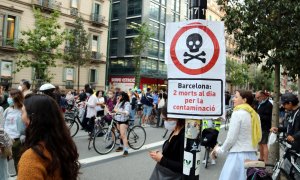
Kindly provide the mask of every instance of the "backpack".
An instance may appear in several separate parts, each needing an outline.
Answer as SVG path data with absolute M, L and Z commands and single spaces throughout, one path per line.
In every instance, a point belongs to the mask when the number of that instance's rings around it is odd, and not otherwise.
M 141 99 L 141 103 L 146 105 L 149 106 L 153 106 L 153 99 L 151 94 L 149 93 L 147 93 L 143 95 Z
M 202 131 L 201 140 L 201 145 L 204 146 L 214 148 L 217 143 L 217 139 L 218 137 L 219 131 L 215 130 L 217 129 L 211 128 L 207 128 Z

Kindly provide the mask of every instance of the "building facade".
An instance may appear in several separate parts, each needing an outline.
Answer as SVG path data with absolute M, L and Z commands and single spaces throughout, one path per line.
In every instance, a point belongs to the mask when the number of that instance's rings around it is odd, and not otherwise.
M 176 22 L 188 20 L 189 14 L 189 0 L 113 0 L 112 3 L 111 29 L 110 38 L 110 44 L 109 77 L 110 86 L 118 86 L 124 89 L 132 88 L 134 85 L 134 73 L 135 69 L 132 50 L 132 40 L 136 35 L 134 31 L 129 28 L 129 24 L 133 22 L 138 23 L 144 22 L 148 24 L 154 34 L 150 41 L 148 50 L 143 53 L 141 61 L 141 71 L 140 69 L 141 77 L 140 88 L 144 88 L 150 86 L 154 89 L 160 89 L 166 86 L 167 68 L 164 61 L 165 45 L 165 32 L 166 22 Z M 221 21 L 224 14 L 220 9 L 215 0 L 207 0 L 206 20 Z M 235 46 L 233 36 L 226 35 L 226 52 L 228 57 L 240 60 L 233 53 Z M 228 83 L 227 87 L 231 85 Z
M 91 50 L 91 60 L 87 65 L 80 67 L 80 72 L 79 83 L 81 88 L 87 83 L 91 84 L 93 88 L 100 89 L 105 89 L 106 56 L 107 52 L 108 25 L 110 1 L 108 0 L 23 0 L 0 0 L 0 70 L 1 82 L 8 83 L 13 87 L 17 87 L 21 79 L 26 79 L 33 80 L 34 76 L 34 68 L 26 68 L 16 73 L 12 72 L 16 70 L 16 63 L 18 60 L 18 53 L 16 50 L 18 39 L 22 37 L 21 32 L 26 30 L 35 28 L 35 20 L 33 14 L 33 7 L 40 8 L 43 13 L 50 13 L 57 9 L 60 13 L 60 16 L 58 20 L 61 26 L 61 31 L 67 31 L 73 28 L 76 16 L 79 15 L 84 19 L 84 27 L 88 34 L 90 48 Z M 68 64 L 62 59 L 57 59 L 55 67 L 48 68 L 53 75 L 52 84 L 60 86 L 61 89 L 72 89 L 77 88 L 78 77 L 77 76 L 78 69 L 76 65 L 72 64 Z M 68 42 L 63 42 L 58 49 L 64 52 L 68 47 Z
M 111 87 L 118 86 L 125 90 L 134 86 L 134 81 L 135 67 L 133 59 L 134 55 L 132 52 L 132 42 L 137 33 L 128 27 L 132 22 L 139 23 L 145 22 L 150 28 L 154 35 L 150 40 L 148 49 L 143 53 L 140 64 L 141 68 L 140 72 L 141 76 L 140 88 L 145 88 L 150 86 L 154 89 L 166 88 L 167 68 L 164 61 L 165 43 L 165 32 L 166 22 L 174 22 L 188 20 L 188 0 L 112 0 L 112 7 L 111 24 L 110 43 L 109 82 Z M 131 78 L 130 82 L 127 81 Z

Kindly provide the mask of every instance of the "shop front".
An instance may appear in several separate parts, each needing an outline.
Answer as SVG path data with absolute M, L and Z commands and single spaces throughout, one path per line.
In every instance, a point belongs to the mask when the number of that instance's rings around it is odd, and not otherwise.
M 117 87 L 121 89 L 122 91 L 126 91 L 130 89 L 134 89 L 135 79 L 135 77 L 133 76 L 111 76 L 109 80 L 110 84 L 110 89 L 114 89 Z M 149 87 L 150 88 L 153 90 L 166 90 L 167 88 L 167 80 L 153 78 L 141 77 L 140 87 L 139 88 L 144 90 Z

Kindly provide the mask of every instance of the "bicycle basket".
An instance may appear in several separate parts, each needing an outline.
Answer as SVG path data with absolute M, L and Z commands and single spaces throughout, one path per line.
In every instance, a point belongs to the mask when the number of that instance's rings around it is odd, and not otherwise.
M 201 141 L 201 145 L 204 146 L 213 148 L 217 143 L 217 140 L 219 132 L 215 129 L 211 128 L 207 128 L 202 131 Z

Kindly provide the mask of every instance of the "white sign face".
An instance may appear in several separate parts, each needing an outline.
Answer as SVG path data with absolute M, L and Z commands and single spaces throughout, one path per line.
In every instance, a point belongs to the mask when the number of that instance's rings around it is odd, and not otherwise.
M 1 76 L 4 77 L 11 77 L 12 75 L 12 62 L 4 61 L 2 61 L 1 64 Z
M 168 35 L 166 38 L 166 47 L 165 58 L 168 69 L 168 93 L 170 98 L 168 98 L 168 116 L 178 118 L 189 118 L 193 119 L 212 118 L 223 116 L 225 109 L 224 91 L 225 79 L 225 65 L 226 61 L 225 52 L 224 23 L 222 22 L 199 20 L 191 20 L 191 21 L 172 23 L 167 23 L 166 33 L 168 31 Z
M 73 81 L 74 80 L 73 76 L 74 78 L 74 69 L 72 68 L 66 68 L 65 72 L 66 74 L 66 80 L 69 81 Z

